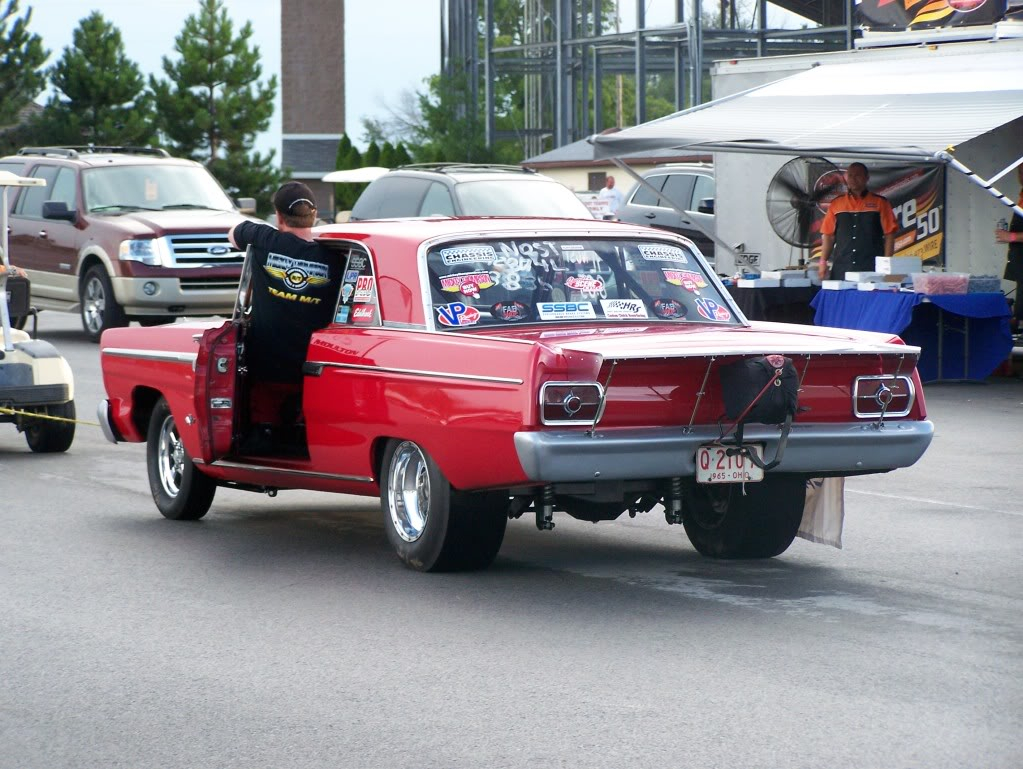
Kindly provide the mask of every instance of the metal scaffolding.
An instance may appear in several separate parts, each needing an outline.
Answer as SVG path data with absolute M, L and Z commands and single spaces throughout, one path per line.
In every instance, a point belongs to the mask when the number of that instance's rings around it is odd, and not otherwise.
M 607 0 L 522 0 L 522 18 L 517 39 L 506 45 L 495 44 L 495 0 L 441 0 L 442 26 L 442 75 L 449 78 L 464 77 L 468 92 L 464 106 L 483 104 L 487 145 L 501 138 L 521 141 L 526 158 L 605 130 L 602 107 L 606 88 L 614 88 L 621 127 L 647 121 L 647 87 L 636 88 L 635 114 L 621 114 L 623 80 L 646 85 L 653 78 L 670 78 L 675 111 L 703 102 L 710 65 L 714 60 L 852 49 L 855 30 L 852 24 L 854 0 L 827 0 L 811 3 L 800 0 L 780 0 L 772 4 L 799 13 L 814 13 L 818 26 L 794 30 L 769 29 L 766 25 L 768 0 L 757 0 L 755 28 L 736 28 L 735 0 L 674 0 L 674 23 L 653 27 L 646 26 L 646 0 L 634 0 L 634 30 L 620 31 L 621 0 L 614 0 L 615 11 L 606 13 Z M 503 132 L 496 129 L 495 82 L 520 77 L 524 124 Z M 721 28 L 705 28 L 695 23 L 710 5 L 720 9 Z

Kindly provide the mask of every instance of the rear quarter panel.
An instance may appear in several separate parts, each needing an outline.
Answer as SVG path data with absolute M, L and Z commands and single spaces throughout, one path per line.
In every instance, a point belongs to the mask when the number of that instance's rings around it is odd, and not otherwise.
M 456 488 L 506 487 L 526 480 L 514 447 L 513 433 L 537 422 L 537 380 L 567 365 L 565 359 L 541 344 L 477 336 L 391 329 L 354 329 L 341 327 L 314 335 L 308 360 L 325 364 L 321 376 L 306 378 L 304 400 L 310 456 L 319 471 L 375 476 L 377 459 L 386 438 L 412 439 L 427 450 Z

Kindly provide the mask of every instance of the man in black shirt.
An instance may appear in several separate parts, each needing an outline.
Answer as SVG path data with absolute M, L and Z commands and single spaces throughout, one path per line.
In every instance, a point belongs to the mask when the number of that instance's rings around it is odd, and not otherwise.
M 309 340 L 315 330 L 325 327 L 333 318 L 339 283 L 341 265 L 338 254 L 312 241 L 311 231 L 317 212 L 311 189 L 299 182 L 287 182 L 275 194 L 273 200 L 279 228 L 250 221 L 240 222 L 229 233 L 230 241 L 241 250 L 253 245 L 251 287 L 251 319 L 246 339 L 247 365 L 252 381 L 300 383 Z

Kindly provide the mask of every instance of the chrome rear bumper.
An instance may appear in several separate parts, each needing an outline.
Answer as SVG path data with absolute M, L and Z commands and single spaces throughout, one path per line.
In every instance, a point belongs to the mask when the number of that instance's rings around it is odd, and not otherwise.
M 530 480 L 540 482 L 558 482 L 606 480 L 630 480 L 696 476 L 695 456 L 698 446 L 717 441 L 719 431 L 712 427 L 700 427 L 688 432 L 681 428 L 613 429 L 599 430 L 592 436 L 580 431 L 517 432 L 514 439 L 519 461 Z M 853 474 L 886 471 L 912 465 L 922 456 L 933 436 L 934 426 L 930 421 L 889 422 L 880 428 L 877 423 L 792 425 L 781 463 L 772 471 L 815 474 Z M 743 441 L 765 444 L 765 459 L 774 458 L 780 437 L 780 427 L 746 424 Z

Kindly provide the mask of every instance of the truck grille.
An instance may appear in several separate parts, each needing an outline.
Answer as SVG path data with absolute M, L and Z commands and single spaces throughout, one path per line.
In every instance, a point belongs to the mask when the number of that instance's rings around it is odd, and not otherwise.
M 222 233 L 204 233 L 173 235 L 166 238 L 174 267 L 200 267 L 210 265 L 241 265 L 244 260 L 244 253 L 236 250 L 229 242 L 226 231 Z

